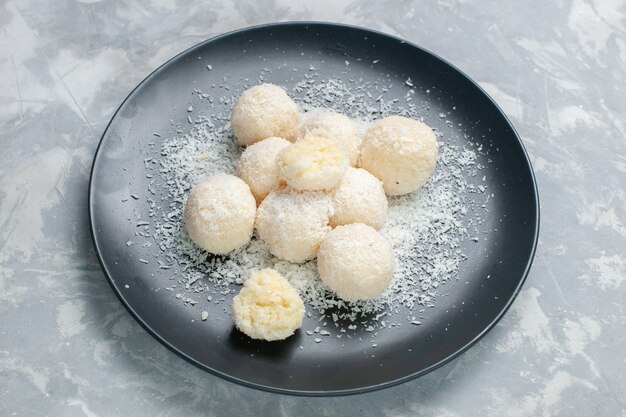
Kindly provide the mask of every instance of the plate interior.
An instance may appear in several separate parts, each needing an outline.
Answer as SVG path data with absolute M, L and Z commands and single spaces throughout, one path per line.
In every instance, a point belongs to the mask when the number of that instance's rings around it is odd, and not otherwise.
M 231 380 L 259 388 L 288 393 L 316 395 L 355 393 L 383 387 L 423 374 L 464 351 L 499 320 L 519 290 L 532 260 L 537 236 L 538 214 L 535 182 L 525 151 L 509 122 L 488 96 L 464 75 L 445 62 L 420 48 L 387 35 L 347 26 L 299 23 L 264 26 L 231 33 L 208 41 L 182 53 L 157 70 L 133 91 L 117 112 L 103 136 L 94 163 L 90 187 L 90 211 L 94 241 L 101 263 L 110 283 L 131 313 L 160 341 L 195 364 Z M 175 126 L 188 126 L 186 110 L 190 104 L 198 105 L 190 93 L 227 80 L 249 79 L 253 85 L 262 73 L 264 81 L 279 84 L 290 90 L 313 66 L 321 78 L 392 82 L 388 98 L 405 96 L 408 78 L 415 87 L 415 100 L 426 106 L 425 122 L 462 146 L 481 146 L 487 151 L 478 155 L 484 178 L 468 178 L 469 183 L 485 185 L 494 196 L 484 206 L 484 222 L 479 228 L 480 241 L 463 240 L 462 247 L 467 257 L 456 280 L 443 284 L 435 308 L 425 308 L 421 326 L 405 325 L 377 334 L 375 348 L 357 339 L 369 339 L 372 335 L 359 328 L 352 339 L 325 338 L 322 344 L 301 332 L 281 343 L 254 342 L 234 331 L 228 303 L 187 307 L 165 289 L 172 272 L 160 269 L 156 262 L 142 263 L 138 259 L 153 259 L 159 255 L 158 247 L 127 246 L 126 242 L 137 233 L 136 217 L 149 215 L 145 194 L 149 179 L 145 177 L 144 159 L 159 157 L 159 138 L 152 133 L 172 134 Z M 204 322 L 199 319 L 199 311 L 208 310 L 210 319 Z M 310 328 L 320 316 L 305 317 Z M 222 92 L 231 96 L 238 91 Z

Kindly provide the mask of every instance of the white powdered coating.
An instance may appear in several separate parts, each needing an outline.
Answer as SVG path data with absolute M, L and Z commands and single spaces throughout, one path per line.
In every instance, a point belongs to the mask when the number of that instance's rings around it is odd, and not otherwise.
M 437 156 L 437 143 L 435 135 L 431 128 L 421 122 L 400 116 L 390 116 L 373 123 L 368 129 L 362 142 L 359 166 L 367 170 L 381 180 L 387 195 L 400 195 L 412 192 L 422 186 L 428 179 L 435 167 Z
M 359 147 L 361 143 L 362 137 L 359 131 L 359 126 L 355 121 L 344 115 L 336 112 L 323 110 L 309 111 L 302 119 L 299 131 L 299 138 L 303 137 L 309 132 L 314 129 L 322 129 L 326 132 L 328 136 L 342 143 L 345 147 L 349 156 L 349 162 L 352 167 L 357 165 L 359 153 Z
M 316 191 L 299 191 L 286 188 L 271 192 L 260 205 L 257 213 L 256 228 L 259 236 L 265 243 L 272 254 L 280 259 L 296 263 L 301 263 L 314 258 L 322 240 L 331 229 L 329 225 L 329 218 L 332 213 L 332 201 L 330 195 L 324 192 Z
M 237 175 L 247 183 L 256 199 L 257 203 L 261 203 L 266 196 L 271 192 L 279 188 L 281 182 L 276 162 L 277 154 L 291 143 L 286 140 L 278 137 L 271 137 L 255 143 L 246 148 L 242 153 L 237 165 Z
M 214 254 L 225 254 L 248 243 L 252 235 L 256 212 L 256 203 L 247 184 L 239 178 L 226 174 L 216 174 L 208 177 L 193 188 L 186 203 L 184 211 L 184 219 L 187 230 L 194 242 L 203 249 Z
M 277 136 L 294 142 L 299 124 L 299 108 L 281 87 L 271 84 L 262 84 L 249 88 L 240 95 L 232 109 L 231 118 L 232 127 L 235 135 L 242 145 L 250 145 L 265 138 Z
M 333 197 L 333 214 L 330 220 L 333 227 L 340 225 L 344 225 L 354 223 L 363 223 L 373 227 L 378 230 L 383 226 L 387 218 L 388 208 L 388 201 L 381 182 L 366 170 L 349 167 L 335 191 Z
M 388 241 L 373 228 L 361 223 L 349 224 L 351 225 L 340 226 L 331 231 L 323 241 L 319 249 L 317 261 L 320 278 L 341 298 L 348 301 L 355 301 L 371 299 L 380 295 L 387 287 L 393 275 L 394 267 L 394 255 Z
M 440 139 L 440 154 L 434 174 L 420 190 L 404 196 L 390 198 L 388 220 L 381 233 L 391 242 L 396 260 L 396 269 L 389 289 L 374 300 L 349 303 L 335 297 L 321 281 L 314 260 L 299 265 L 279 260 L 270 254 L 266 245 L 254 235 L 249 245 L 232 252 L 228 257 L 212 257 L 193 244 L 182 225 L 182 207 L 190 188 L 208 174 L 216 172 L 232 173 L 241 150 L 232 136 L 227 113 L 234 98 L 221 97 L 210 104 L 213 114 L 200 116 L 195 122 L 189 135 L 177 130 L 175 134 L 162 140 L 160 160 L 146 163 L 148 174 L 162 179 L 149 187 L 150 193 L 166 197 L 165 203 L 151 199 L 151 222 L 154 227 L 153 235 L 162 253 L 159 263 L 165 271 L 172 271 L 172 281 L 163 285 L 189 306 L 201 299 L 214 303 L 223 303 L 227 294 L 236 292 L 239 285 L 246 280 L 251 269 L 274 268 L 289 280 L 309 305 L 321 315 L 333 308 L 332 321 L 346 319 L 355 323 L 348 330 L 361 326 L 385 327 L 385 322 L 377 319 L 387 313 L 387 317 L 398 312 L 398 305 L 411 309 L 434 305 L 441 284 L 456 277 L 464 256 L 459 247 L 460 241 L 473 236 L 473 231 L 466 230 L 464 224 L 480 223 L 481 203 L 474 199 L 481 197 L 467 181 L 466 177 L 475 175 L 482 167 L 476 163 L 476 154 L 472 148 L 459 148 L 447 137 Z M 337 80 L 318 80 L 311 75 L 296 85 L 293 96 L 304 111 L 324 106 L 362 121 L 360 128 L 364 131 L 372 120 L 394 114 L 418 119 L 429 110 L 415 101 L 412 89 L 401 102 L 384 98 L 387 86 L 374 83 L 343 83 Z M 211 97 L 202 93 L 202 105 L 208 107 Z M 414 317 L 407 317 L 408 323 L 416 321 Z

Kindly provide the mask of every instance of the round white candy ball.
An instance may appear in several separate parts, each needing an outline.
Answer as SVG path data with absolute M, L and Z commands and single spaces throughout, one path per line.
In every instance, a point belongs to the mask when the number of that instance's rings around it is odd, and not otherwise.
M 259 236 L 265 243 L 272 254 L 280 259 L 296 263 L 301 263 L 314 258 L 322 240 L 331 229 L 329 225 L 329 217 L 332 213 L 332 203 L 331 198 L 327 193 L 306 191 L 302 192 L 286 188 L 271 192 L 260 205 L 258 211 L 256 225 Z
M 330 220 L 332 227 L 354 223 L 363 223 L 378 229 L 382 227 L 386 221 L 388 209 L 388 202 L 381 182 L 375 177 L 364 169 L 360 169 L 349 167 L 335 191 L 333 198 L 333 204 L 334 212 Z
M 435 134 L 426 124 L 400 116 L 390 116 L 373 123 L 367 131 L 361 145 L 360 166 L 367 170 L 381 180 L 387 195 L 399 195 L 409 193 L 421 187 L 427 180 L 434 170 L 438 154 Z
M 296 138 L 300 115 L 296 104 L 281 87 L 271 84 L 261 84 L 245 90 L 238 98 L 231 112 L 231 124 L 235 135 L 241 143 L 246 146 L 269 137 L 276 136 L 292 141 Z
M 239 178 L 225 174 L 217 174 L 209 177 L 192 189 L 184 208 L 184 219 L 187 231 L 195 243 L 204 250 L 214 254 L 225 254 L 246 244 L 251 238 L 254 226 L 256 210 L 256 202 L 247 184 Z
M 371 227 L 360 223 L 356 223 L 344 226 L 340 226 L 330 232 L 321 244 L 317 259 L 319 274 L 323 282 L 341 298 L 347 301 L 354 301 L 371 299 L 381 294 L 388 286 L 392 278 L 394 269 L 394 256 L 390 245 L 383 236 Z
M 233 299 L 232 309 L 236 327 L 245 334 L 254 339 L 260 339 L 269 341 L 282 340 L 292 335 L 302 324 L 305 310 L 304 305 L 298 293 L 288 281 L 274 269 L 265 269 L 258 271 L 253 271 L 241 290 Z
M 321 129 L 315 129 L 308 132 L 303 138 L 283 149 L 279 152 L 277 160 L 280 177 L 292 187 L 298 190 L 318 190 L 331 189 L 337 186 L 349 165 L 346 149 L 340 142 L 328 136 L 328 131 Z
M 355 166 L 358 162 L 359 148 L 361 141 L 358 126 L 356 122 L 344 115 L 330 111 L 314 111 L 306 115 L 303 119 L 300 126 L 300 137 L 304 137 L 309 131 L 316 129 L 324 129 L 328 136 L 341 142 L 345 147 L 349 157 L 349 162 L 351 166 Z
M 281 182 L 276 161 L 279 151 L 286 147 L 291 143 L 286 140 L 278 137 L 271 137 L 255 143 L 248 147 L 243 151 L 238 163 L 237 170 L 237 175 L 247 183 L 256 199 L 259 204 L 270 192 L 279 188 Z

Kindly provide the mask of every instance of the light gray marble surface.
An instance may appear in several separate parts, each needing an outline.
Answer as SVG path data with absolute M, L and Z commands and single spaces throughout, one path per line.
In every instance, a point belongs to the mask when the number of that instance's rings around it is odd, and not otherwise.
M 577 0 L 501 2 L 453 0 L 423 1 L 235 1 L 145 0 L 134 1 L 0 0 L 0 371 L 0 416 L 111 416 L 272 415 L 317 416 L 338 415 L 439 416 L 626 416 L 625 346 L 626 206 L 626 3 L 622 0 Z M 506 111 L 528 148 L 538 178 L 542 208 L 542 228 L 538 251 L 530 276 L 514 305 L 499 325 L 466 354 L 424 377 L 390 389 L 355 397 L 310 399 L 264 393 L 225 382 L 190 365 L 163 347 L 133 320 L 110 289 L 100 269 L 90 240 L 86 201 L 89 170 L 98 140 L 115 109 L 138 82 L 169 57 L 210 36 L 249 25 L 282 20 L 326 20 L 360 25 L 404 37 L 450 60 L 480 83 Z

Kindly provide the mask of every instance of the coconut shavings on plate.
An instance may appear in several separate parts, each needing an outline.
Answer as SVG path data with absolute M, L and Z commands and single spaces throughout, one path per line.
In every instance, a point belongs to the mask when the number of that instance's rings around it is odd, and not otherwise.
M 438 132 L 439 158 L 433 175 L 421 189 L 407 195 L 389 198 L 389 212 L 387 222 L 381 232 L 392 244 L 396 262 L 394 277 L 388 289 L 374 300 L 349 303 L 335 297 L 320 280 L 314 260 L 300 265 L 282 261 L 272 256 L 262 241 L 255 235 L 248 245 L 225 256 L 211 255 L 197 247 L 187 234 L 183 222 L 183 206 L 190 189 L 209 174 L 220 172 L 233 174 L 242 149 L 233 136 L 228 117 L 230 107 L 236 96 L 214 97 L 196 90 L 197 96 L 209 110 L 195 117 L 189 134 L 178 128 L 172 136 L 162 135 L 160 160 L 146 162 L 146 177 L 152 178 L 147 195 L 152 199 L 150 216 L 153 238 L 162 253 L 158 263 L 160 268 L 171 272 L 171 280 L 162 284 L 186 305 L 228 302 L 253 269 L 274 268 L 288 279 L 305 301 L 309 317 L 318 317 L 321 324 L 334 323 L 339 338 L 347 329 L 353 330 L 360 326 L 367 332 L 404 323 L 418 325 L 422 322 L 416 319 L 422 308 L 435 306 L 442 285 L 455 278 L 465 258 L 460 245 L 463 240 L 471 240 L 477 233 L 471 227 L 481 223 L 479 208 L 488 194 L 480 193 L 465 178 L 474 175 L 482 168 L 477 162 L 477 150 L 460 147 Z M 342 82 L 338 80 L 318 80 L 314 74 L 308 75 L 292 89 L 291 95 L 304 111 L 322 108 L 337 111 L 362 121 L 362 131 L 373 120 L 395 114 L 421 120 L 428 110 L 416 102 L 412 87 L 403 99 L 385 99 L 389 87 L 375 83 Z M 190 114 L 201 113 L 191 105 L 186 111 Z M 160 206 L 154 200 L 156 195 L 164 196 Z

